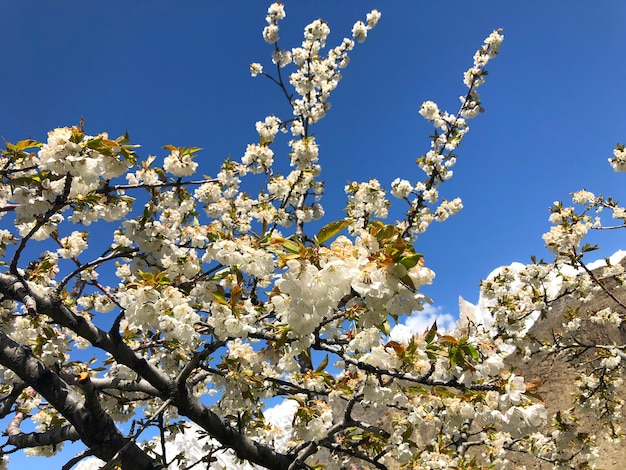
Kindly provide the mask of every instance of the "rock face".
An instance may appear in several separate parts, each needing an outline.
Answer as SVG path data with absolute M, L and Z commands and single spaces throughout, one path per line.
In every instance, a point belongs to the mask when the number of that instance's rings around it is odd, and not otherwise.
M 626 315 L 626 310 L 605 291 L 599 291 L 590 301 L 582 303 L 565 296 L 554 302 L 551 315 L 547 318 L 539 321 L 531 328 L 530 333 L 539 340 L 548 340 L 563 330 L 564 315 L 571 309 L 578 309 L 582 319 L 581 327 L 577 332 L 577 338 L 582 344 L 626 345 L 626 322 L 619 327 L 600 326 L 585 319 L 591 314 L 608 307 L 622 315 Z M 519 356 L 513 355 L 508 359 L 509 364 L 517 369 L 516 374 L 524 376 L 526 382 L 539 379 L 543 382 L 537 391 L 545 402 L 549 417 L 557 411 L 572 407 L 572 396 L 577 390 L 575 383 L 578 372 L 563 358 L 541 352 L 534 355 L 528 363 L 522 362 Z M 605 470 L 626 470 L 626 446 L 607 442 L 604 438 L 596 441 L 599 448 L 599 458 L 597 462 L 597 468 Z M 601 436 L 604 431 L 593 409 L 580 413 L 580 428 L 593 435 Z M 622 304 L 626 304 L 626 289 L 612 279 L 602 280 L 608 292 L 619 300 Z M 518 466 L 526 465 L 528 469 L 546 470 L 554 468 L 552 464 L 542 463 L 525 455 L 515 460 Z M 626 384 L 622 384 L 618 389 L 618 397 L 626 400 Z M 622 415 L 617 421 L 624 431 L 626 428 L 626 418 Z M 585 353 L 587 358 L 592 359 L 591 353 Z M 621 263 L 626 266 L 626 257 Z M 595 274 L 601 274 L 598 269 Z

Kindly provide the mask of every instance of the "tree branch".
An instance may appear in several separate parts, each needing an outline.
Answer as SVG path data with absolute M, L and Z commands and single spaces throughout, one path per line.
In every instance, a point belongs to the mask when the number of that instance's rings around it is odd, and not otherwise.
M 107 460 L 126 444 L 126 440 L 117 428 L 111 418 L 103 412 L 101 416 L 95 416 L 85 404 L 85 400 L 72 389 L 56 374 L 49 369 L 38 359 L 27 346 L 21 346 L 0 331 L 0 364 L 12 370 L 42 396 L 64 416 L 74 428 L 81 440 L 100 458 Z M 131 470 L 152 470 L 158 468 L 152 459 L 134 444 L 126 452 L 124 456 L 124 468 Z M 74 437 L 75 435 L 69 429 L 59 432 L 61 436 L 51 434 L 47 437 Z M 25 438 L 25 442 L 36 442 L 37 436 Z
M 66 425 L 59 428 L 55 428 L 44 432 L 22 433 L 17 426 L 17 433 L 14 427 L 11 431 L 7 430 L 9 437 L 6 445 L 11 445 L 18 449 L 29 448 L 50 445 L 55 445 L 67 441 L 76 441 L 80 439 L 80 436 L 73 425 Z
M 115 334 L 109 334 L 100 329 L 84 317 L 76 315 L 55 296 L 33 292 L 32 295 L 37 304 L 37 311 L 50 317 L 58 324 L 69 329 L 89 341 L 95 346 L 111 354 L 118 363 L 128 366 L 157 390 L 162 398 L 174 397 L 173 404 L 177 407 L 180 414 L 187 417 L 200 426 L 210 435 L 224 445 L 233 449 L 238 457 L 269 468 L 279 470 L 287 469 L 293 460 L 292 456 L 280 454 L 267 446 L 253 441 L 222 421 L 218 415 L 214 413 L 190 394 L 187 387 L 179 387 L 166 375 L 145 359 L 137 354 Z M 9 298 L 15 298 L 13 294 L 5 288 L 20 281 L 15 274 L 0 274 L 0 293 Z M 12 357 L 7 358 L 5 363 L 0 356 L 0 363 L 20 374 L 14 367 Z M 57 384 L 57 389 L 70 390 L 63 381 L 63 386 Z M 37 360 L 26 346 L 21 348 L 28 351 L 33 360 Z M 57 382 L 62 382 L 59 377 L 48 370 L 55 378 Z M 55 392 L 55 386 L 49 385 L 50 393 Z M 3 335 L 9 341 L 19 349 L 19 345 Z M 116 453 L 102 459 L 107 461 Z M 45 396 L 37 387 L 33 386 L 41 394 Z M 62 408 L 56 408 L 63 413 Z M 82 439 L 90 447 L 89 443 Z

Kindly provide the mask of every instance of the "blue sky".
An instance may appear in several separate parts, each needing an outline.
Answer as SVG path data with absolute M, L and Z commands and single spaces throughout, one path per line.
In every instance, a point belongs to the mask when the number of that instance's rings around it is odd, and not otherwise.
M 329 221 L 342 217 L 343 187 L 349 179 L 360 181 L 375 177 L 387 186 L 397 175 L 416 182 L 422 176 L 413 161 L 428 150 L 430 127 L 416 112 L 424 100 L 435 100 L 441 108 L 456 112 L 459 96 L 465 92 L 461 75 L 471 64 L 474 51 L 494 28 L 503 27 L 506 39 L 481 92 L 486 112 L 470 123 L 471 130 L 460 148 L 454 178 L 440 188 L 443 198 L 462 197 L 465 210 L 443 224 L 437 224 L 418 240 L 417 250 L 426 254 L 426 264 L 437 272 L 435 284 L 426 291 L 443 311 L 456 313 L 458 294 L 473 302 L 478 298 L 478 282 L 497 266 L 546 255 L 541 236 L 549 227 L 547 209 L 554 200 L 567 200 L 570 192 L 584 188 L 625 201 L 624 176 L 614 173 L 607 161 L 616 142 L 626 142 L 626 62 L 626 3 L 620 1 L 584 2 L 580 1 L 472 2 L 287 1 L 280 42 L 283 48 L 300 44 L 303 26 L 318 16 L 328 21 L 332 32 L 329 44 L 335 46 L 372 7 L 382 11 L 382 18 L 365 43 L 357 46 L 339 88 L 333 93 L 331 112 L 315 128 L 326 187 L 325 206 Z M 264 43 L 261 36 L 268 1 L 89 1 L 67 0 L 63 2 L 0 2 L 3 30 L 0 51 L 2 57 L 0 135 L 12 142 L 28 137 L 43 140 L 50 128 L 76 124 L 83 115 L 87 133 L 109 132 L 114 138 L 128 130 L 133 141 L 142 145 L 141 155 L 166 155 L 163 145 L 202 147 L 199 172 L 213 176 L 228 153 L 239 159 L 248 143 L 258 140 L 253 123 L 270 114 L 289 116 L 283 96 L 268 80 L 250 77 L 248 67 L 252 61 L 269 65 L 270 46 Z M 624 247 L 618 233 L 600 238 L 602 257 Z

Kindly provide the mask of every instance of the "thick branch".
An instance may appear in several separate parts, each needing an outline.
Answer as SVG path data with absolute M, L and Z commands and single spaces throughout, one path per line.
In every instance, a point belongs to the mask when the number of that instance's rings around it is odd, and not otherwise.
M 37 304 L 37 313 L 48 315 L 58 324 L 71 330 L 113 356 L 118 363 L 128 366 L 158 390 L 162 398 L 173 397 L 173 404 L 177 407 L 180 414 L 187 417 L 207 431 L 214 438 L 225 446 L 233 449 L 240 459 L 244 459 L 271 469 L 282 470 L 288 468 L 293 459 L 291 456 L 280 454 L 269 447 L 253 441 L 223 422 L 219 416 L 214 413 L 188 393 L 187 387 L 177 387 L 174 381 L 144 358 L 138 355 L 115 334 L 108 334 L 83 317 L 73 313 L 58 298 L 51 295 L 43 295 L 37 292 L 30 292 Z M 0 293 L 9 298 L 16 298 L 8 288 L 20 280 L 13 274 L 0 274 Z M 21 375 L 8 361 L 7 366 Z M 62 380 L 50 371 L 58 383 Z M 23 347 L 30 353 L 32 358 L 36 360 L 28 348 Z M 63 388 L 67 390 L 67 384 L 63 383 Z M 108 461 L 114 454 L 104 459 Z M 40 393 L 45 396 L 40 390 L 33 386 Z
M 93 387 L 97 390 L 116 390 L 130 392 L 141 392 L 153 396 L 159 396 L 160 394 L 158 390 L 151 385 L 146 380 L 142 379 L 138 381 L 132 380 L 128 380 L 117 378 L 92 378 L 91 380 Z
M 126 440 L 109 416 L 103 413 L 99 416 L 94 416 L 90 409 L 85 406 L 85 400 L 73 390 L 56 374 L 49 369 L 38 359 L 27 346 L 20 346 L 0 331 L 0 364 L 12 370 L 41 395 L 69 421 L 83 442 L 100 458 L 107 460 L 113 457 L 117 451 L 126 444 Z M 127 449 L 123 460 L 125 469 L 134 470 L 150 470 L 158 468 L 152 459 L 148 456 L 137 446 L 133 445 Z M 36 437 L 23 439 L 30 439 L 35 443 Z
M 245 459 L 269 469 L 276 470 L 288 470 L 295 459 L 289 455 L 280 454 L 269 447 L 254 441 L 241 434 L 235 429 L 221 421 L 219 416 L 212 412 L 205 406 L 186 392 L 185 395 L 177 397 L 174 403 L 177 407 L 180 414 L 187 417 L 200 426 L 223 445 L 233 450 L 239 458 Z
M 4 297 L 22 302 L 26 308 L 29 314 L 34 315 L 37 313 L 37 308 L 35 299 L 31 295 L 25 283 L 20 280 L 16 275 L 0 275 L 0 292 Z
M 80 435 L 72 425 L 67 425 L 61 427 L 38 433 L 19 433 L 14 435 L 10 435 L 8 439 L 7 444 L 15 447 L 19 449 L 52 445 L 56 445 L 66 441 L 71 441 L 73 442 L 80 439 Z

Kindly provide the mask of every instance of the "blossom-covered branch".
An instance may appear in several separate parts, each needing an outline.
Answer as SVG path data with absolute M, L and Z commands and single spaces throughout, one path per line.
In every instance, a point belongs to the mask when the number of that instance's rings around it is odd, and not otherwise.
M 518 270 L 505 269 L 482 284 L 488 311 L 462 315 L 455 329 L 444 331 L 435 325 L 401 340 L 390 336 L 391 325 L 407 315 L 419 315 L 430 300 L 421 290 L 435 278 L 416 242 L 433 221 L 443 221 L 463 208 L 459 197 L 447 202 L 439 196 L 439 186 L 451 178 L 459 144 L 469 129 L 467 122 L 483 110 L 477 90 L 485 81 L 487 64 L 498 54 L 503 37 L 499 29 L 490 34 L 475 54 L 473 66 L 463 75 L 467 91 L 456 114 L 443 113 L 433 101 L 422 103 L 419 113 L 435 125 L 430 150 L 417 160 L 425 178 L 414 183 L 399 177 L 387 189 L 377 179 L 347 184 L 346 218 L 311 227 L 324 216 L 323 153 L 312 129 L 330 111 L 330 96 L 337 88 L 356 42 L 366 41 L 382 16 L 376 9 L 354 24 L 350 35 L 329 48 L 330 26 L 319 18 L 306 25 L 302 42 L 291 49 L 279 45 L 279 25 L 286 15 L 284 4 L 274 3 L 268 11 L 262 38 L 271 45 L 272 74 L 259 63 L 250 64 L 251 75 L 267 77 L 289 103 L 289 116 L 268 115 L 255 124 L 258 140 L 247 145 L 239 158 L 228 158 L 211 170 L 215 176 L 197 177 L 201 148 L 166 145 L 162 156 L 142 155 L 127 135 L 87 134 L 83 125 L 53 129 L 44 143 L 28 139 L 7 146 L 0 159 L 0 215 L 7 224 L 0 231 L 0 254 L 11 260 L 0 276 L 0 362 L 4 381 L 2 414 L 16 416 L 7 444 L 48 455 L 66 440 L 80 439 L 103 462 L 128 468 L 192 467 L 226 448 L 237 458 L 271 469 L 311 469 L 325 448 L 332 466 L 365 464 L 383 469 L 395 462 L 408 468 L 477 468 L 506 466 L 509 455 L 524 452 L 547 462 L 590 462 L 592 440 L 572 431 L 576 417 L 566 412 L 552 416 L 556 431 L 547 429 L 548 412 L 533 390 L 537 387 L 506 363 L 514 351 L 528 357 L 545 352 L 564 354 L 580 372 L 578 406 L 599 408 L 615 439 L 622 433 L 609 416 L 620 408 L 615 393 L 624 362 L 624 346 L 575 339 L 582 315 L 575 311 L 551 338 L 534 338 L 529 331 L 535 319 L 552 315 L 552 305 L 571 294 L 583 299 L 595 290 L 607 293 L 616 306 L 589 313 L 584 320 L 605 325 L 621 325 L 624 305 L 613 284 L 625 284 L 622 265 L 608 263 L 600 276 L 581 260 L 593 247 L 581 243 L 589 230 L 603 226 L 588 213 L 608 208 L 615 218 L 626 221 L 626 213 L 614 200 L 576 192 L 573 202 L 587 206 L 580 213 L 557 202 L 550 218 L 554 226 L 544 240 L 555 255 L 554 263 L 537 262 Z M 203 457 L 196 461 L 183 452 L 171 457 L 166 441 L 189 435 L 189 421 L 206 437 Z M 279 430 L 270 418 L 269 402 L 292 406 L 289 425 Z M 409 204 L 401 222 L 389 223 L 387 192 Z M 18 422 L 29 419 L 39 428 L 35 435 L 21 433 Z M 625 150 L 618 145 L 610 164 L 622 171 Z M 385 420 L 376 423 L 364 416 L 371 410 L 386 410 Z M 149 443 L 138 442 L 154 426 L 158 435 Z

